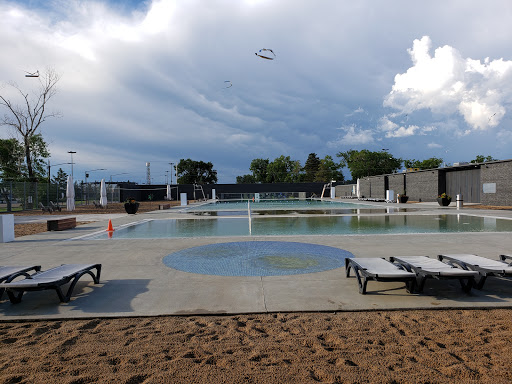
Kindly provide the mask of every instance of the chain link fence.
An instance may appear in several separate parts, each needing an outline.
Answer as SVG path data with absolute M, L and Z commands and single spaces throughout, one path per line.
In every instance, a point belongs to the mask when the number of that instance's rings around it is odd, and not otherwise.
M 66 207 L 66 185 L 54 183 L 43 183 L 2 181 L 0 184 L 0 212 L 11 212 L 25 210 L 38 210 L 42 208 L 41 205 L 47 207 L 51 204 L 58 205 L 62 207 Z M 93 183 L 77 183 L 74 185 L 75 193 L 75 204 L 76 206 L 93 204 L 94 201 L 99 202 L 100 198 L 100 184 L 95 182 Z M 107 198 L 108 202 L 120 202 L 120 187 L 116 184 L 109 184 L 106 186 L 107 192 Z

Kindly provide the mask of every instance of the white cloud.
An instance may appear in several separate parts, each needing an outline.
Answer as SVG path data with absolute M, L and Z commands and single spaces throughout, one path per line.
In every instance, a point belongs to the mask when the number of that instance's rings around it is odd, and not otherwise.
M 429 148 L 435 149 L 440 148 L 442 148 L 442 145 L 439 144 L 434 142 L 430 142 L 432 143 L 428 143 L 427 146 Z
M 419 40 L 414 40 L 412 49 L 408 49 L 413 65 L 406 72 L 395 76 L 395 81 L 391 91 L 384 100 L 384 106 L 395 108 L 404 114 L 423 109 L 429 109 L 433 112 L 449 116 L 455 113 L 459 113 L 470 127 L 467 131 L 484 130 L 498 125 L 512 102 L 512 61 L 506 61 L 502 59 L 494 60 L 487 58 L 483 61 L 463 58 L 459 51 L 448 45 L 438 48 L 434 52 L 434 56 L 430 55 L 432 42 L 428 36 L 424 36 Z
M 356 126 L 352 125 L 347 127 L 340 127 L 341 130 L 345 131 L 345 134 L 340 136 L 337 140 L 332 141 L 328 143 L 328 147 L 336 147 L 342 145 L 356 145 L 369 144 L 374 142 L 373 132 L 370 130 L 363 130 L 365 129 L 356 130 Z

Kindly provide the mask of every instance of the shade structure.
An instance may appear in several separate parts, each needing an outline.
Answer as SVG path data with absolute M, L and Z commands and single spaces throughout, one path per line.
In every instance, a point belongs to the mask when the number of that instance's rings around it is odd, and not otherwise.
M 171 187 L 168 183 L 167 185 L 167 191 L 166 200 L 171 200 Z
M 73 211 L 75 208 L 75 193 L 74 188 L 73 179 L 71 175 L 69 175 L 67 180 L 66 197 L 67 198 L 66 203 L 66 207 L 68 211 Z
M 360 180 L 358 177 L 357 182 L 356 193 L 358 198 L 362 197 L 361 196 L 360 191 Z
M 106 180 L 102 179 L 100 185 L 100 204 L 102 207 L 106 207 L 107 205 L 107 193 L 106 188 L 105 181 Z

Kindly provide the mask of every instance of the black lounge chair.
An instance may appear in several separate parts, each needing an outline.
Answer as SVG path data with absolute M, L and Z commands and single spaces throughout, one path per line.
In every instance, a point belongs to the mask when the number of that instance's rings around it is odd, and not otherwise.
M 62 208 L 60 207 L 58 203 L 56 204 L 51 201 L 50 202 L 50 207 L 54 210 L 52 211 L 57 211 L 61 212 Z
M 401 267 L 385 260 L 381 258 L 345 258 L 346 277 L 350 277 L 350 269 L 353 269 L 359 285 L 359 293 L 366 294 L 368 280 L 392 282 L 401 281 L 405 282 L 407 291 L 412 293 L 414 290 L 414 284 L 417 276 L 413 273 L 405 270 Z
M 37 272 L 41 270 L 41 266 L 0 266 L 0 283 L 9 283 L 18 277 L 23 276 L 30 277 L 29 271 L 33 271 Z M 0 300 L 5 290 L 4 288 L 0 288 Z
M 48 207 L 43 205 L 40 201 L 39 203 L 39 208 L 41 208 L 42 212 L 47 212 L 51 214 L 53 211 L 53 210 L 49 205 Z
M 475 278 L 478 277 L 479 273 L 475 271 L 464 270 L 442 262 L 436 259 L 430 258 L 426 256 L 402 256 L 398 257 L 391 257 L 390 260 L 401 265 L 407 270 L 416 273 L 417 277 L 416 286 L 418 292 L 422 292 L 427 278 L 444 279 L 458 279 L 464 292 L 469 293 L 472 287 L 475 283 Z
M 95 284 L 99 284 L 101 269 L 101 264 L 66 264 L 29 276 L 25 279 L 8 283 L 0 283 L 0 289 L 5 289 L 10 299 L 11 303 L 19 303 L 25 291 L 37 291 L 49 289 L 54 289 L 58 295 L 61 302 L 69 302 L 73 290 L 76 284 L 81 277 L 86 274 L 90 275 L 93 279 Z M 71 282 L 66 294 L 64 295 L 61 289 L 62 286 Z M 91 271 L 96 268 L 96 275 Z
M 467 270 L 475 271 L 479 272 L 480 277 L 475 286 L 476 289 L 482 289 L 485 282 L 488 276 L 498 276 L 502 277 L 507 276 L 512 276 L 512 260 L 509 262 L 504 261 L 506 257 L 499 261 L 490 259 L 472 254 L 448 254 L 444 255 L 438 255 L 438 259 L 451 265 Z M 501 257 L 507 255 L 499 255 Z

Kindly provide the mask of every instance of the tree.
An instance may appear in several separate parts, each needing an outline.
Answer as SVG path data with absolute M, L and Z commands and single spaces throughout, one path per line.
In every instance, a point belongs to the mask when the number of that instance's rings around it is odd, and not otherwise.
M 245 175 L 236 177 L 236 183 L 239 184 L 252 184 L 256 183 L 256 179 L 255 179 L 254 175 L 248 174 Z
M 482 163 L 486 162 L 495 161 L 499 159 L 495 159 L 491 156 L 485 156 L 485 157 L 482 155 L 477 155 L 475 159 L 470 161 L 470 163 Z
M 332 156 L 326 155 L 324 159 L 320 160 L 319 169 L 314 180 L 316 182 L 322 182 L 327 183 L 333 180 L 340 182 L 344 182 L 344 177 L 341 168 L 342 168 L 341 164 L 334 162 Z
M 319 170 L 321 162 L 316 153 L 310 153 L 305 163 L 304 169 L 305 171 L 304 181 L 308 182 L 312 182 L 316 180 L 315 179 L 316 175 Z
M 21 165 L 23 161 L 23 148 L 17 140 L 13 138 L 8 139 L 0 139 L 0 177 L 4 180 L 9 179 L 16 180 L 20 177 L 21 173 Z
M 61 168 L 59 168 L 56 175 L 53 179 L 53 183 L 58 184 L 59 188 L 59 190 L 65 190 L 67 187 L 67 178 L 68 176 L 66 172 Z
M 421 161 L 413 159 L 411 160 L 404 160 L 404 167 L 407 168 L 430 169 L 438 168 L 443 162 L 443 159 L 434 157 Z
M 32 162 L 33 175 L 31 179 L 28 174 L 28 168 L 24 160 L 24 146 L 15 138 L 0 140 L 0 160 L 1 178 L 15 180 L 19 181 L 24 180 L 46 180 L 46 159 L 50 156 L 47 148 L 47 144 L 44 140 L 41 134 L 33 134 L 29 140 L 30 148 L 30 154 Z
M 355 150 L 351 150 L 344 152 L 340 152 L 336 155 L 342 158 L 341 164 L 342 168 L 346 166 L 350 169 L 353 180 L 367 176 L 371 176 L 392 173 L 399 169 L 402 163 L 402 159 L 393 157 L 392 155 L 385 151 L 373 152 L 365 149 L 360 151 Z
M 178 173 L 178 177 L 177 184 L 213 184 L 217 182 L 217 171 L 213 169 L 213 164 L 210 162 L 206 163 L 202 161 L 196 161 L 189 159 L 181 159 L 177 166 Z
M 267 182 L 267 171 L 269 163 L 269 159 L 261 159 L 257 158 L 259 159 L 254 159 L 252 160 L 250 165 L 250 169 L 252 172 L 256 183 L 263 183 Z
M 293 182 L 293 172 L 296 168 L 297 164 L 296 161 L 292 161 L 289 156 L 281 155 L 269 164 L 267 170 L 267 182 L 271 183 L 288 182 Z
M 57 92 L 56 85 L 60 77 L 54 70 L 48 69 L 39 79 L 40 89 L 31 96 L 23 91 L 16 83 L 12 82 L 9 84 L 15 91 L 19 98 L 19 101 L 14 101 L 0 94 L 0 106 L 3 106 L 8 112 L 0 121 L 0 125 L 11 127 L 21 136 L 23 144 L 25 161 L 29 180 L 34 181 L 37 179 L 34 170 L 34 166 L 32 156 L 32 139 L 41 125 L 50 117 L 58 117 L 59 113 L 51 113 L 47 111 L 47 105 L 50 100 Z

